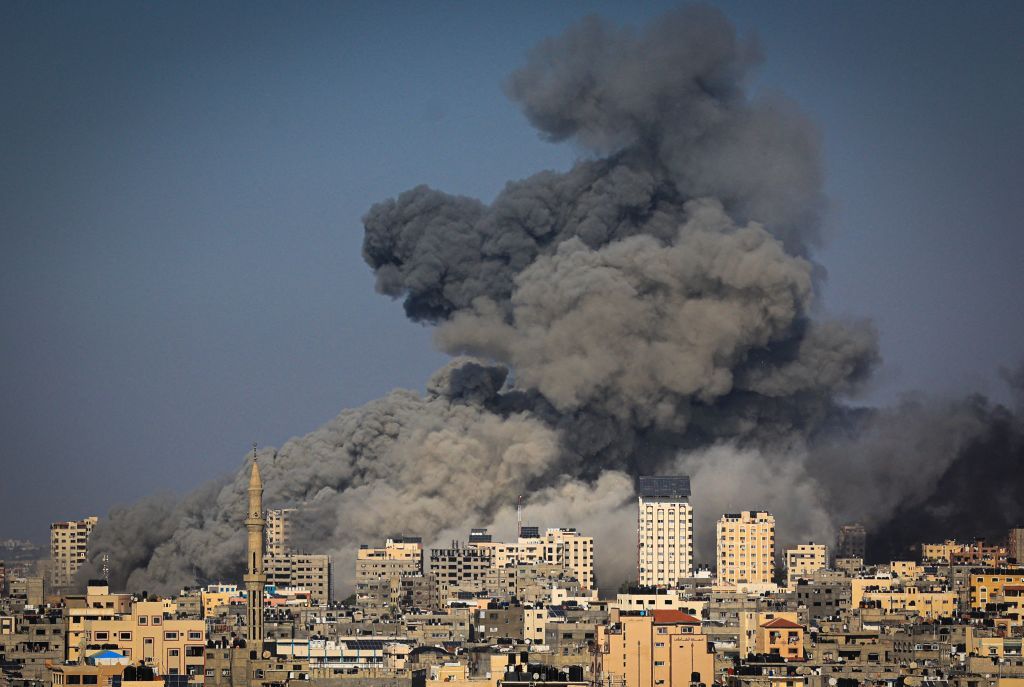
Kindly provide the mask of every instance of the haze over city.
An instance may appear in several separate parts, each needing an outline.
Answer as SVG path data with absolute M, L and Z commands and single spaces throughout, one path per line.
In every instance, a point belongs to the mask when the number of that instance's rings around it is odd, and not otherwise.
M 362 218 L 371 204 L 420 183 L 489 201 L 506 182 L 546 168 L 565 170 L 585 149 L 543 141 L 501 89 L 535 43 L 591 12 L 634 26 L 666 10 L 668 4 L 473 5 L 191 5 L 4 3 L 1 25 L 4 64 L 2 227 L 4 431 L 8 469 L 0 487 L 0 536 L 43 538 L 49 520 L 98 512 L 161 489 L 179 493 L 237 469 L 250 441 L 275 446 L 397 386 L 418 390 L 446 359 L 432 344 L 432 329 L 406 321 L 399 304 L 374 292 L 374 276 L 361 259 Z M 743 36 L 755 37 L 765 58 L 748 79 L 753 92 L 779 91 L 792 98 L 820 132 L 827 206 L 814 258 L 827 273 L 817 309 L 871 320 L 877 329 L 882 363 L 855 402 L 890 403 L 904 393 L 959 395 L 977 391 L 1010 401 L 997 372 L 1020 359 L 1021 217 L 1021 11 L 1013 4 L 901 6 L 723 3 L 721 7 Z M 47 499 L 37 498 L 33 486 L 44 483 Z

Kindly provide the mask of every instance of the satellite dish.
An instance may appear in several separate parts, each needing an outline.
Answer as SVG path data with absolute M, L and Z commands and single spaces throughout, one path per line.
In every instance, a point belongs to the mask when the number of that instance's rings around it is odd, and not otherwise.
M 828 681 L 829 685 L 830 685 L 834 686 L 838 684 L 838 679 L 834 677 L 830 677 Z
M 540 676 L 539 673 L 533 673 L 532 676 L 533 680 L 539 680 Z
M 269 659 L 271 655 L 272 654 L 268 651 L 266 650 L 262 652 L 262 657 L 265 659 Z

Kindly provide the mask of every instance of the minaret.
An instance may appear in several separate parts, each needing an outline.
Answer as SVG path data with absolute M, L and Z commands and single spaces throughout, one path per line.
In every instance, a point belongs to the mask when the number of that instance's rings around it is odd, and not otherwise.
M 263 487 L 256 457 L 256 447 L 254 443 L 252 468 L 248 491 L 248 513 L 245 523 L 248 534 L 248 547 L 247 572 L 244 577 L 244 582 L 247 592 L 248 620 L 247 643 L 250 649 L 261 650 L 264 637 L 264 590 L 266 579 L 264 571 L 263 554 L 265 521 L 262 510 L 262 501 Z

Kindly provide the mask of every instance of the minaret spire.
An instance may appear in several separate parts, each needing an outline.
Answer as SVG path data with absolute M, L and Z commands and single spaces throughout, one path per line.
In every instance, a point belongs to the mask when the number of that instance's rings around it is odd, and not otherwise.
M 243 578 L 247 592 L 248 617 L 247 639 L 249 647 L 261 650 L 264 637 L 264 598 L 266 578 L 264 571 L 263 552 L 265 521 L 263 516 L 262 503 L 263 486 L 256 455 L 257 446 L 254 442 L 253 447 L 251 474 L 248 489 L 248 513 L 245 523 L 248 533 L 247 572 Z

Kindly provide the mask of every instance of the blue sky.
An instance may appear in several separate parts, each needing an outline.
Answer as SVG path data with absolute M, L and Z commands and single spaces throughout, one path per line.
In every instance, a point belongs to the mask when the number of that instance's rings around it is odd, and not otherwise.
M 44 537 L 48 521 L 89 515 L 160 489 L 180 491 L 236 468 L 251 441 L 274 445 L 395 387 L 419 388 L 444 358 L 432 347 L 430 330 L 405 320 L 400 305 L 374 293 L 372 275 L 361 259 L 361 217 L 371 204 L 421 183 L 490 200 L 508 179 L 570 165 L 579 151 L 542 141 L 502 93 L 501 83 L 534 43 L 590 12 L 638 24 L 673 6 L 669 3 L 304 3 L 6 2 L 0 10 L 0 276 L 0 427 L 6 440 L 0 475 L 0 536 Z M 724 2 L 718 4 L 744 34 L 756 33 L 766 58 L 751 87 L 781 91 L 796 100 L 821 128 L 830 207 L 824 246 L 815 256 L 829 271 L 822 307 L 833 313 L 874 319 L 886 360 L 865 400 L 886 403 L 909 391 L 949 394 L 979 390 L 1003 398 L 996 370 L 1024 358 L 1024 231 L 1024 78 L 1024 7 L 1018 3 Z

